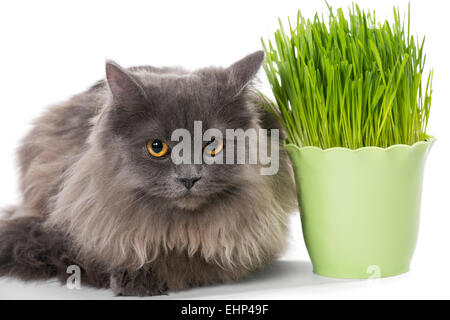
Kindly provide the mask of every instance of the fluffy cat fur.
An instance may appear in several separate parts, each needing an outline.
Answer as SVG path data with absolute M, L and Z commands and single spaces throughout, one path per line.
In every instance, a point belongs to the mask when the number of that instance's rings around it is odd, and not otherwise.
M 203 129 L 278 128 L 276 121 L 260 107 L 251 83 L 262 63 L 264 55 L 260 50 L 225 68 L 211 67 L 189 72 L 178 68 L 157 68 L 146 66 L 124 69 L 112 62 L 106 63 L 106 78 L 70 100 L 52 107 L 39 118 L 19 149 L 20 183 L 23 199 L 21 205 L 8 212 L 8 217 L 0 221 L 0 275 L 16 276 L 26 280 L 58 277 L 64 282 L 67 276 L 66 268 L 74 263 L 82 268 L 82 283 L 97 287 L 110 288 L 118 295 L 154 295 L 196 286 L 235 281 L 272 262 L 283 251 L 287 234 L 288 213 L 296 207 L 295 191 L 288 159 L 284 150 L 280 151 L 279 172 L 272 176 L 260 176 L 261 165 L 175 165 L 169 158 L 153 160 L 145 150 L 146 140 L 158 138 L 170 144 L 170 135 L 175 128 L 187 128 L 192 134 L 194 121 L 202 120 Z M 179 182 L 180 178 L 201 177 L 189 191 Z

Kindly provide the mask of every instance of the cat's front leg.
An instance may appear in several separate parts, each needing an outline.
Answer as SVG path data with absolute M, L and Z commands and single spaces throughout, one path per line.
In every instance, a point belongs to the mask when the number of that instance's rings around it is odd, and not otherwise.
M 117 296 L 151 296 L 167 294 L 168 289 L 165 283 L 158 283 L 158 282 L 150 270 L 144 270 L 140 270 L 131 272 L 122 270 L 111 273 L 110 278 L 110 287 Z

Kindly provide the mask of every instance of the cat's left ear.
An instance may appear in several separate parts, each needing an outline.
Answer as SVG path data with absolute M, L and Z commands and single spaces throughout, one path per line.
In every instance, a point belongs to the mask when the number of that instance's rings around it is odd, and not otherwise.
M 236 62 L 229 67 L 225 69 L 228 74 L 228 80 L 229 86 L 233 93 L 233 95 L 238 95 L 248 84 L 256 75 L 261 66 L 264 59 L 264 51 L 257 51 L 248 55 L 242 59 Z
M 106 74 L 106 79 L 111 92 L 113 97 L 114 102 L 119 104 L 126 105 L 131 102 L 136 101 L 140 99 L 145 98 L 145 93 L 142 87 L 138 81 L 132 75 L 119 65 L 112 61 L 107 61 L 105 66 Z

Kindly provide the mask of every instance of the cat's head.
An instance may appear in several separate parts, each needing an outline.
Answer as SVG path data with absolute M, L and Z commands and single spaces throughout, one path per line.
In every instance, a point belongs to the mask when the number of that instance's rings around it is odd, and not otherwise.
M 251 100 L 248 87 L 261 65 L 264 57 L 262 50 L 245 57 L 227 68 L 210 67 L 191 72 L 184 71 L 180 69 L 143 67 L 124 69 L 111 61 L 106 64 L 106 78 L 111 98 L 103 116 L 102 145 L 119 171 L 127 172 L 128 176 L 126 183 L 134 188 L 138 197 L 152 201 L 157 205 L 177 207 L 191 210 L 221 198 L 239 193 L 242 188 L 248 187 L 250 176 L 256 174 L 247 165 L 233 164 L 175 164 L 172 160 L 171 151 L 178 142 L 170 140 L 175 129 L 185 129 L 194 137 L 194 121 L 201 121 L 202 130 L 218 129 L 226 136 L 226 129 L 245 129 L 258 127 L 258 112 Z M 225 152 L 227 148 L 227 138 L 216 140 L 212 143 L 202 142 L 202 148 L 195 150 L 192 142 L 192 156 L 200 151 L 204 156 L 206 147 L 215 152 Z

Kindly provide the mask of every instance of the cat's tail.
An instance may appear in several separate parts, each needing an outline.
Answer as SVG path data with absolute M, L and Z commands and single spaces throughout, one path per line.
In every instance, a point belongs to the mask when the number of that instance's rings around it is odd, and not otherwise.
M 17 277 L 23 280 L 38 280 L 56 277 L 64 284 L 71 273 L 68 268 L 71 266 L 79 266 L 81 273 L 81 281 L 85 284 L 97 287 L 107 287 L 109 279 L 105 274 L 98 272 L 99 268 L 86 268 L 86 264 L 81 263 L 75 254 L 71 254 L 70 244 L 66 236 L 59 232 L 47 230 L 44 226 L 44 217 L 21 217 L 8 220 L 3 220 L 0 224 L 0 276 L 10 276 Z

